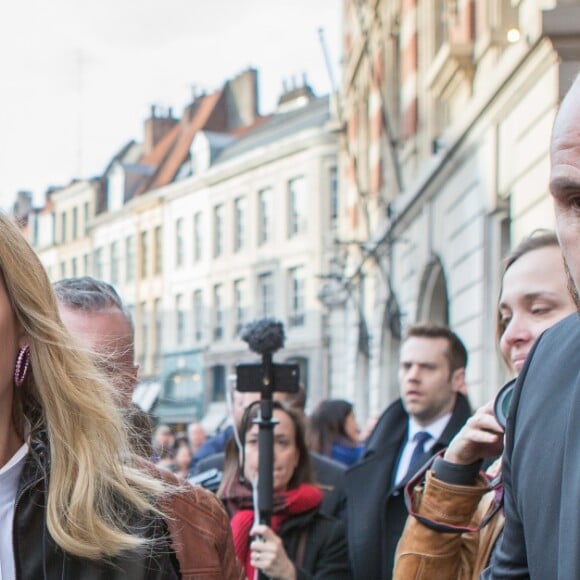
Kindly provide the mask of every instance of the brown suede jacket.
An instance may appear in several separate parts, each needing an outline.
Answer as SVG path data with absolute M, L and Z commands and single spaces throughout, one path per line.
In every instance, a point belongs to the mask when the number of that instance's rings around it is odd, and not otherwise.
M 176 554 L 179 563 L 182 580 L 245 580 L 245 575 L 235 555 L 228 517 L 223 506 L 214 494 L 200 487 L 195 487 L 186 483 L 178 484 L 174 475 L 163 470 L 157 470 L 161 478 L 176 488 L 168 493 L 167 497 L 162 502 L 161 507 L 167 516 L 167 523 L 171 539 L 171 545 Z
M 504 512 L 500 509 L 479 532 L 459 533 L 444 533 L 430 529 L 411 516 L 408 517 L 404 531 L 398 546 L 393 576 L 393 580 L 431 580 L 435 577 L 439 580 L 477 580 L 488 562 L 494 545 L 504 525 Z M 465 486 L 446 483 L 437 479 L 429 470 L 423 487 L 417 486 L 413 492 L 413 508 L 416 513 L 429 519 L 444 524 L 463 527 L 476 527 L 489 511 L 494 501 L 494 491 L 489 491 L 489 482 L 483 475 L 479 475 L 475 485 Z

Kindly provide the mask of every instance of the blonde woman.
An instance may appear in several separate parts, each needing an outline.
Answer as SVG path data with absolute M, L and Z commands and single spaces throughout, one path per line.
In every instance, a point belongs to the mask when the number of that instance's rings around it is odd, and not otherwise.
M 114 387 L 105 380 L 87 354 L 77 349 L 60 321 L 52 288 L 40 262 L 10 219 L 0 214 L 0 395 L 0 577 L 27 580 L 61 578 L 150 580 L 199 577 L 203 569 L 206 578 L 240 578 L 227 525 L 227 516 L 211 494 L 163 482 L 147 463 L 132 456 L 122 416 L 115 402 Z

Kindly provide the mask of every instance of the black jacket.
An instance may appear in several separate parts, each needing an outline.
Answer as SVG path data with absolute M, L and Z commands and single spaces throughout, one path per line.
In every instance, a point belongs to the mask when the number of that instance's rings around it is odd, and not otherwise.
M 408 513 L 404 503 L 403 489 L 409 478 L 405 477 L 399 484 L 393 485 L 394 474 L 401 449 L 407 437 L 408 416 L 400 399 L 387 408 L 379 420 L 368 441 L 366 449 L 360 461 L 346 472 L 347 512 L 347 529 L 350 559 L 354 578 L 358 580 L 391 579 L 396 547 L 402 533 Z M 467 398 L 459 393 L 451 418 L 442 435 L 422 459 L 422 463 L 447 446 L 472 413 Z
M 578 508 L 580 497 L 580 316 L 573 314 L 548 330 L 538 339 L 518 378 L 508 416 L 503 464 L 505 524 L 503 536 L 492 555 L 491 568 L 482 573 L 482 578 L 505 579 L 580 579 L 580 517 Z
M 346 502 L 345 489 L 345 476 L 346 468 L 341 464 L 328 458 L 316 453 L 310 453 L 315 482 L 319 484 L 323 493 L 323 500 L 320 508 L 320 512 L 329 516 L 337 518 L 344 519 L 345 506 Z M 199 461 L 193 470 L 193 474 L 197 476 L 204 472 L 208 472 L 213 469 L 223 472 L 225 455 L 223 452 L 211 455 Z M 218 483 L 212 491 L 217 491 Z
M 16 575 L 16 580 L 171 580 L 179 578 L 176 571 L 178 567 L 174 552 L 170 549 L 165 525 L 161 519 L 152 517 L 147 523 L 133 518 L 132 525 L 142 527 L 143 535 L 155 541 L 154 546 L 145 552 L 129 553 L 121 557 L 117 557 L 108 562 L 91 560 L 70 555 L 60 549 L 49 534 L 46 523 L 46 499 L 48 455 L 46 444 L 35 438 L 31 442 L 31 449 L 25 461 L 16 498 L 13 531 L 13 541 Z
M 348 552 L 344 525 L 341 521 L 321 514 L 316 509 L 305 513 L 291 517 L 282 524 L 278 532 L 289 558 L 296 563 L 300 543 L 304 545 L 303 558 L 297 564 L 297 580 L 306 580 L 310 579 L 323 580 L 351 580 L 351 574 L 348 561 Z

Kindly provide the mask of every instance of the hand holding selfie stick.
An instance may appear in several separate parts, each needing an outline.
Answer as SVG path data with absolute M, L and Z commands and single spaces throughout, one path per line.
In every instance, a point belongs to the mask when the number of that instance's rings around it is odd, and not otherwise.
M 259 451 L 258 482 L 258 506 L 260 523 L 270 526 L 273 507 L 274 426 L 278 422 L 273 419 L 273 393 L 279 391 L 298 392 L 298 365 L 280 364 L 273 364 L 273 353 L 284 346 L 285 335 L 282 323 L 270 318 L 266 318 L 247 324 L 241 335 L 242 340 L 248 343 L 250 350 L 262 356 L 262 364 L 239 364 L 236 369 L 237 379 L 237 390 L 244 392 L 259 392 L 261 396 L 260 401 L 260 412 L 254 421 L 259 427 L 258 443 Z

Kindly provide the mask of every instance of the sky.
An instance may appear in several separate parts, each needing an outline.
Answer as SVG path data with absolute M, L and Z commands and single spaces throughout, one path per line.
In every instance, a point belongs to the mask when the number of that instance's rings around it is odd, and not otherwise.
M 191 98 L 193 87 L 210 92 L 221 87 L 225 81 L 251 66 L 259 70 L 260 112 L 267 113 L 274 109 L 284 81 L 300 81 L 304 72 L 316 94 L 327 94 L 332 88 L 318 31 L 322 27 L 334 79 L 340 80 L 342 0 L 80 0 L 23 0 L 4 3 L 0 10 L 0 208 L 10 207 L 18 190 L 32 190 L 36 206 L 43 204 L 47 187 L 69 184 L 73 178 L 85 178 L 100 174 L 117 151 L 131 139 L 142 141 L 144 120 L 149 114 L 151 105 L 171 106 L 178 117 Z

